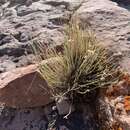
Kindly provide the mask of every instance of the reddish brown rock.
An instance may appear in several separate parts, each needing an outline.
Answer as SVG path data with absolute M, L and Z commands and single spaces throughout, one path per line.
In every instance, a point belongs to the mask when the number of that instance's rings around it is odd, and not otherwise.
M 52 103 L 51 97 L 48 90 L 46 81 L 42 79 L 37 71 L 37 65 L 29 65 L 31 66 L 16 69 L 9 72 L 2 73 L 0 76 L 0 101 L 1 103 L 6 105 L 7 106 L 19 108 L 30 107 L 42 106 L 50 103 L 51 101 Z

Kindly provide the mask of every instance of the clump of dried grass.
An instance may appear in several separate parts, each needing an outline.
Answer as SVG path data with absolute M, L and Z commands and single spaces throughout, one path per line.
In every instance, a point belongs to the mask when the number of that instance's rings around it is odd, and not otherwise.
M 64 43 L 63 48 L 63 52 L 59 53 L 57 52 L 53 49 L 49 49 L 49 48 L 45 51 L 44 52 L 44 56 L 45 58 L 49 58 L 52 63 L 50 62 L 44 63 L 45 64 L 40 63 L 39 67 L 39 71 L 42 77 L 47 81 L 52 93 L 54 97 L 59 97 L 68 96 L 73 98 L 74 93 L 75 94 L 85 94 L 90 92 L 91 91 L 101 87 L 107 86 L 119 79 L 119 72 L 117 68 L 117 65 L 113 63 L 113 58 L 109 56 L 108 51 L 103 47 L 99 44 L 96 38 L 93 33 L 89 30 L 87 31 L 83 31 L 78 24 L 73 22 L 68 26 L 67 31 L 67 36 Z M 43 48 L 38 47 L 41 49 Z M 55 60 L 55 62 L 52 61 Z

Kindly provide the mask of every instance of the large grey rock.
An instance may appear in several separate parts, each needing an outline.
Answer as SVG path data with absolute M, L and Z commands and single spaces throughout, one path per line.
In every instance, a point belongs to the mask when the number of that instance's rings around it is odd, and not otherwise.
M 21 66 L 25 66 L 30 64 L 34 62 L 35 60 L 34 56 L 32 54 L 31 47 L 30 47 L 33 43 L 33 41 L 39 41 L 45 45 L 54 46 L 59 45 L 63 43 L 64 34 L 63 33 L 63 24 L 67 23 L 69 20 L 71 12 L 79 5 L 80 1 L 78 0 L 57 0 L 59 1 L 51 0 L 44 0 L 46 1 L 40 0 L 9 0 L 5 1 L 1 1 L 1 3 L 3 3 L 0 8 L 0 61 L 6 69 L 0 68 L 1 72 L 1 73 L 10 70 L 11 67 L 7 67 L 5 61 L 13 61 L 16 67 L 20 67 L 20 64 L 24 56 L 24 59 L 29 63 L 27 64 L 21 64 Z M 30 54 L 33 59 L 34 60 L 30 60 Z M 17 62 L 14 62 L 14 59 L 17 59 Z
M 124 6 L 119 5 L 119 3 L 113 2 L 109 0 L 85 0 L 84 2 L 77 12 L 83 24 L 89 23 L 93 29 L 96 33 L 96 35 L 98 38 L 103 44 L 104 45 L 109 48 L 113 51 L 115 56 L 119 56 L 120 60 L 120 64 L 123 69 L 129 72 L 130 72 L 130 29 L 130 12 L 127 4 L 127 8 L 125 5 L 126 0 L 122 1 L 122 5 Z

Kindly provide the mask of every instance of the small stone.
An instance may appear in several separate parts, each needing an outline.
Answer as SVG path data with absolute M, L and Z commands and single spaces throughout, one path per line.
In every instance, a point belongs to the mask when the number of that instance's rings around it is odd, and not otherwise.
M 55 111 L 57 109 L 56 106 L 53 106 L 52 109 L 53 110 Z
M 29 39 L 28 33 L 21 33 L 20 37 L 20 41 L 23 42 L 27 42 Z
M 65 98 L 61 98 L 63 99 L 58 99 L 60 100 L 56 101 L 56 104 L 59 115 L 64 115 L 68 114 L 69 115 L 70 114 L 75 110 L 74 107 L 70 101 Z

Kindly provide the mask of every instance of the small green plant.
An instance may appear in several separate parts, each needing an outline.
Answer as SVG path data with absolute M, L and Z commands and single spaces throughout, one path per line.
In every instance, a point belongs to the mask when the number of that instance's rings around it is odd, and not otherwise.
M 73 97 L 74 94 L 85 94 L 90 92 L 91 91 L 101 87 L 105 87 L 118 80 L 119 76 L 119 72 L 117 68 L 117 66 L 114 62 L 112 56 L 109 55 L 108 50 L 106 50 L 103 46 L 99 44 L 95 36 L 90 30 L 86 31 L 82 30 L 78 24 L 73 22 L 68 27 L 66 32 L 67 34 L 63 47 L 63 51 L 59 53 L 57 52 L 53 49 L 49 49 L 49 48 L 45 51 L 44 52 L 44 56 L 53 62 L 47 62 L 43 64 L 42 65 L 42 61 L 39 66 L 39 71 L 42 77 L 47 81 L 51 91 L 54 97 L 61 97 L 65 96 L 74 98 Z

